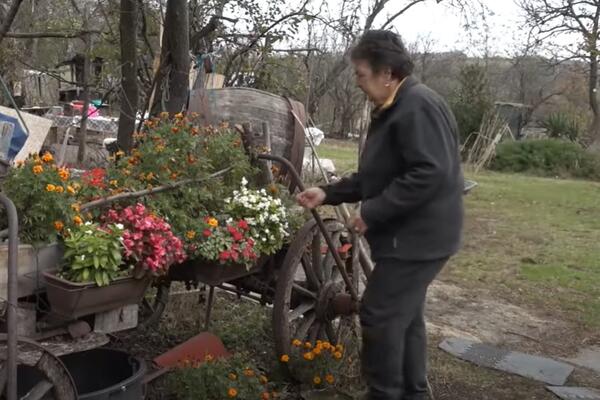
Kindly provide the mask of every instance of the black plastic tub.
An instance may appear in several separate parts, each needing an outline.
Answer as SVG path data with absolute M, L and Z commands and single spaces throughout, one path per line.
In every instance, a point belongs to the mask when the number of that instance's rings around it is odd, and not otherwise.
M 80 400 L 139 400 L 144 399 L 145 391 L 143 380 L 147 369 L 144 361 L 125 352 L 118 350 L 100 348 L 82 352 L 70 354 L 60 357 L 70 373 L 76 386 Z

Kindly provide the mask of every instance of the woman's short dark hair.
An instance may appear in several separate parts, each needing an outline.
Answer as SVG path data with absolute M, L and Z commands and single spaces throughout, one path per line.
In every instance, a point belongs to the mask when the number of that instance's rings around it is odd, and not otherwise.
M 387 67 L 391 69 L 392 76 L 398 79 L 402 79 L 407 76 L 413 73 L 414 65 L 399 35 L 387 30 L 370 30 L 365 32 L 351 51 L 350 56 L 352 60 L 363 60 L 367 62 L 376 73 L 380 72 Z

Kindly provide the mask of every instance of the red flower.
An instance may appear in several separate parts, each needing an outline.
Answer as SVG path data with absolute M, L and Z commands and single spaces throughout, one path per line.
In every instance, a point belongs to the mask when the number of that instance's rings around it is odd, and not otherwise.
M 242 219 L 238 223 L 238 227 L 243 230 L 248 230 L 249 228 L 249 226 L 246 221 Z
M 205 229 L 203 232 L 203 236 L 207 238 L 211 236 L 212 234 L 212 233 L 209 229 Z
M 219 255 L 219 258 L 221 262 L 223 262 L 227 261 L 231 257 L 231 253 L 229 251 L 225 250 L 226 251 L 222 251 Z

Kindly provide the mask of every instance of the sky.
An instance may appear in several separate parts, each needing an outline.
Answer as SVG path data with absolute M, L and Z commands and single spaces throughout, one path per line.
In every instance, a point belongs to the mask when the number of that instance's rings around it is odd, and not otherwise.
M 444 5 L 444 2 L 437 4 L 432 0 L 422 5 L 415 6 L 397 19 L 394 25 L 405 41 L 409 43 L 428 38 L 431 42 L 434 51 L 461 50 L 471 54 L 483 54 L 485 47 L 485 43 L 483 31 L 477 31 L 469 37 L 464 27 L 465 19 L 456 10 Z M 482 0 L 490 12 L 485 19 L 489 28 L 488 47 L 493 54 L 504 54 L 513 48 L 518 39 L 524 35 L 526 31 L 519 29 L 523 20 L 522 12 L 513 0 Z M 394 9 L 390 6 L 390 13 Z

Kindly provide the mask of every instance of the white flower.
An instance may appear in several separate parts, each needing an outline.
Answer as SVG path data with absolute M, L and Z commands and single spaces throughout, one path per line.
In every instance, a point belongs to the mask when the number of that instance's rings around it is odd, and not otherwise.
M 81 255 L 80 258 L 82 261 L 85 260 L 86 256 L 85 255 Z
M 92 225 L 92 222 L 90 221 L 88 221 L 83 225 L 88 226 Z
M 124 225 L 120 223 L 118 223 L 114 225 L 120 230 L 123 230 L 124 229 Z
M 244 176 L 241 181 L 242 186 L 246 186 L 248 183 L 247 179 Z
M 86 229 L 85 234 L 92 235 L 93 233 L 93 231 L 91 230 L 87 230 Z

